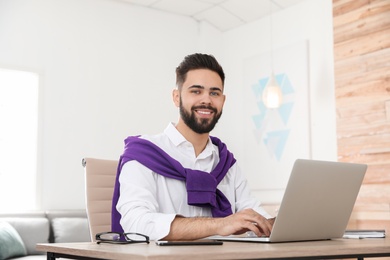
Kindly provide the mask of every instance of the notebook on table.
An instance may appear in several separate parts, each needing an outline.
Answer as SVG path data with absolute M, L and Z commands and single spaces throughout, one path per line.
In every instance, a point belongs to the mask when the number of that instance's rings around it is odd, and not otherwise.
M 246 234 L 238 236 L 213 236 L 214 239 L 229 241 L 256 242 L 280 242 L 299 241 L 324 240 L 343 237 L 368 165 L 363 164 L 321 161 L 315 160 L 297 159 L 294 164 L 271 234 L 269 237 L 257 237 Z

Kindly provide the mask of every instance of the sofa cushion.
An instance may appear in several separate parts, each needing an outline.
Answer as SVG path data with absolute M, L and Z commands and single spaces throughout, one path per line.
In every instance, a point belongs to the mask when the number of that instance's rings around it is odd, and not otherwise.
M 27 255 L 25 256 L 13 258 L 10 260 L 47 260 L 47 256 L 45 255 Z
M 52 218 L 52 225 L 54 236 L 54 243 L 75 242 L 90 242 L 90 236 L 89 231 L 88 222 L 87 218 L 67 217 L 63 218 Z
M 7 222 L 3 221 L 4 222 L 0 222 L 0 260 L 7 259 L 12 257 L 21 256 L 25 256 L 27 252 L 24 244 L 20 236 L 16 230 L 12 225 Z
M 77 210 L 49 210 L 45 212 L 46 217 L 48 218 L 51 224 L 51 228 L 50 232 L 49 241 L 50 243 L 54 243 L 55 241 L 55 236 L 53 228 L 53 219 L 60 218 L 87 218 L 86 210 L 78 209 L 80 210 L 75 209 Z
M 16 229 L 23 241 L 28 255 L 40 254 L 45 254 L 45 252 L 40 252 L 35 249 L 37 243 L 48 243 L 50 226 L 49 225 L 49 220 L 45 217 L 8 217 L 4 218 L 1 218 L 1 220 L 5 220 L 9 223 Z

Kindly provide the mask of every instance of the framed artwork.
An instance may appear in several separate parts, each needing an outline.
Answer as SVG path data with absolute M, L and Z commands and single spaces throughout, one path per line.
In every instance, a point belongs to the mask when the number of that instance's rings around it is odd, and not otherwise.
M 244 125 L 244 143 L 245 147 L 244 162 L 242 167 L 249 181 L 253 191 L 269 198 L 265 200 L 279 200 L 284 192 L 294 161 L 299 158 L 310 158 L 310 126 L 309 77 L 308 42 L 304 41 L 275 50 L 271 53 L 250 57 L 244 60 Z M 282 92 L 282 105 L 278 108 L 267 108 L 262 99 L 262 93 L 272 73 L 272 63 L 273 65 L 273 72 Z

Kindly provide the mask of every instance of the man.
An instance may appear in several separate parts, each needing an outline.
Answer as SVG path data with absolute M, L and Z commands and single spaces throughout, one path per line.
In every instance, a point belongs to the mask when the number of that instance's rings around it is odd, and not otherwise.
M 270 234 L 274 220 L 260 207 L 260 203 L 250 197 L 250 191 L 246 180 L 238 167 L 233 155 L 227 150 L 226 145 L 216 138 L 208 135 L 221 117 L 225 98 L 223 93 L 225 76 L 222 68 L 213 56 L 198 53 L 186 56 L 176 70 L 176 88 L 172 95 L 174 103 L 181 110 L 177 124 L 170 123 L 163 133 L 155 136 L 128 137 L 125 141 L 125 149 L 119 164 L 113 202 L 112 231 L 123 232 L 135 232 L 147 235 L 153 240 L 190 240 L 203 238 L 214 235 L 229 235 L 252 231 L 258 236 Z

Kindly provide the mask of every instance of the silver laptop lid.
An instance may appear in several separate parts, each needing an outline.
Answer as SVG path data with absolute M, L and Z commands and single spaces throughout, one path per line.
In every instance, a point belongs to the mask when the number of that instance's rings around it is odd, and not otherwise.
M 292 170 L 270 238 L 271 242 L 314 240 L 328 239 L 342 237 L 346 228 L 368 165 L 360 164 L 297 159 Z

